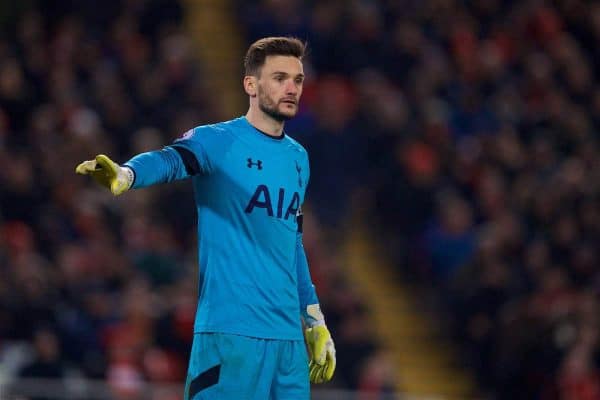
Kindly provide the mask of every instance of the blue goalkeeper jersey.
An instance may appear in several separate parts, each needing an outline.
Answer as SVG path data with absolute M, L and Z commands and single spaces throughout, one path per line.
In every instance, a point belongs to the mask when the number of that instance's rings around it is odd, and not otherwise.
M 198 218 L 199 292 L 198 307 L 195 322 L 195 332 L 215 332 L 237 334 L 261 338 L 301 340 L 302 334 L 300 317 L 308 304 L 319 303 L 310 276 L 302 243 L 301 228 L 301 210 L 309 177 L 309 165 L 306 150 L 288 135 L 274 138 L 254 128 L 244 116 L 227 122 L 194 128 L 162 150 L 137 155 L 125 164 L 136 172 L 133 188 L 141 188 L 157 183 L 187 178 L 192 178 Z

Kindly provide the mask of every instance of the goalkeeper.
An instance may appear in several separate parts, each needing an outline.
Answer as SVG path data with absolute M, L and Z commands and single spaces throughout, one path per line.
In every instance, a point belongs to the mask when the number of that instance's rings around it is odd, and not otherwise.
M 304 79 L 302 60 L 306 45 L 295 38 L 272 37 L 259 40 L 250 46 L 245 57 L 244 91 L 249 95 L 249 108 L 245 116 L 221 123 L 196 127 L 163 149 L 137 155 L 121 166 L 103 154 L 77 165 L 76 173 L 90 175 L 117 196 L 128 190 L 188 178 L 192 180 L 198 216 L 199 278 L 199 296 L 184 400 L 214 399 L 237 400 L 291 399 L 295 400 L 310 399 L 310 383 L 326 382 L 332 378 L 336 364 L 334 344 L 326 325 L 310 275 L 302 240 L 302 206 L 309 177 L 309 165 L 306 149 L 284 133 L 284 122 L 296 115 Z

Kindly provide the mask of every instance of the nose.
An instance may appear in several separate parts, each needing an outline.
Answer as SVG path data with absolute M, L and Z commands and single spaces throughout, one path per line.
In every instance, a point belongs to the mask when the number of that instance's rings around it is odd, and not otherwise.
M 286 81 L 285 91 L 287 95 L 295 95 L 297 94 L 299 89 L 297 84 L 296 83 L 293 79 L 290 79 Z

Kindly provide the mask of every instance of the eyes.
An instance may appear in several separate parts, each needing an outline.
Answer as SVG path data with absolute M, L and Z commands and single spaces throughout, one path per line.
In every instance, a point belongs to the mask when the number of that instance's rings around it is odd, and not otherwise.
M 275 74 L 273 77 L 276 82 L 282 83 L 286 81 L 290 77 L 286 74 Z M 293 79 L 295 84 L 298 85 L 302 85 L 304 81 L 304 76 L 297 76 Z

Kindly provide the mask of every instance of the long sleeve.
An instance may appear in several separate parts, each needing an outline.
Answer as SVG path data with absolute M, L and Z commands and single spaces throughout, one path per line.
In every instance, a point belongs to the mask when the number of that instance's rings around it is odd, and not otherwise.
M 298 291 L 300 303 L 301 314 L 305 322 L 308 326 L 312 326 L 317 321 L 314 315 L 309 315 L 307 308 L 310 305 L 318 304 L 319 302 L 310 274 L 308 263 L 302 240 L 302 232 L 297 232 L 296 255 L 297 278 L 298 284 Z
M 205 150 L 204 143 L 210 135 L 213 129 L 208 126 L 201 126 L 188 131 L 170 145 L 160 150 L 143 153 L 137 155 L 123 165 L 130 168 L 134 171 L 133 189 L 142 188 L 155 184 L 176 181 L 200 174 L 210 174 L 212 168 L 210 160 Z
M 142 153 L 135 156 L 123 165 L 134 170 L 135 179 L 132 187 L 134 189 L 147 187 L 159 183 L 164 183 L 187 178 L 200 172 L 200 169 L 195 157 L 191 152 L 182 147 L 174 146 L 168 146 L 161 150 Z

